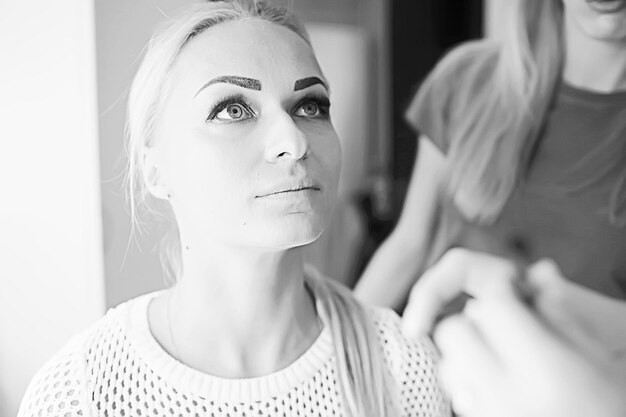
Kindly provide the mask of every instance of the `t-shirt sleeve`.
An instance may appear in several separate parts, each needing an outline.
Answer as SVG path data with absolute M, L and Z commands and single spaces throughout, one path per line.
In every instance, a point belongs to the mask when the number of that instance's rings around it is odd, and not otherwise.
M 77 416 L 88 417 L 90 414 L 86 391 L 86 359 L 83 349 L 82 338 L 76 337 L 54 356 L 35 374 L 28 387 L 22 400 L 18 413 L 18 417 L 58 416 L 71 417 Z
M 445 154 L 447 154 L 450 142 L 447 127 L 449 119 L 449 87 L 444 85 L 434 69 L 423 82 L 418 91 L 413 98 L 405 114 L 405 119 L 410 126 L 421 134 L 426 136 Z
M 404 417 L 451 417 L 451 410 L 449 402 L 439 385 L 436 367 L 438 356 L 435 348 L 428 338 L 413 340 L 407 339 L 401 331 L 399 316 L 390 309 L 374 308 L 371 313 L 382 345 L 385 362 L 393 377 L 399 396 L 400 415 Z
M 493 69 L 498 48 L 489 41 L 471 41 L 454 48 L 443 57 L 425 79 L 405 112 L 405 120 L 413 129 L 426 136 L 446 155 L 451 147 L 453 129 L 451 128 L 463 110 L 459 97 L 474 97 L 473 93 L 484 87 L 484 79 Z

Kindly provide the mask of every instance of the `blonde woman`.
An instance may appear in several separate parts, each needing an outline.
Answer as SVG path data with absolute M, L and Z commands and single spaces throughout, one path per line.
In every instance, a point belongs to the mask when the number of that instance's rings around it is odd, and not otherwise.
M 389 311 L 363 308 L 347 290 L 303 267 L 303 247 L 317 239 L 328 222 L 337 189 L 340 155 L 338 140 L 329 117 L 329 88 L 319 67 L 304 29 L 288 12 L 264 2 L 237 0 L 197 4 L 154 36 L 131 88 L 128 107 L 129 175 L 133 213 L 159 201 L 170 213 L 179 233 L 166 258 L 178 281 L 172 288 L 133 299 L 110 310 L 100 321 L 71 340 L 33 379 L 21 405 L 20 416 L 58 415 L 107 416 L 445 416 L 450 411 L 436 384 L 433 349 L 425 339 L 414 343 L 401 336 L 398 317 Z
M 459 246 L 501 255 L 521 256 L 529 263 L 543 257 L 554 259 L 568 278 L 602 294 L 621 299 L 626 297 L 626 2 L 622 0 L 507 0 L 508 14 L 502 24 L 507 31 L 502 42 L 487 39 L 462 45 L 444 57 L 422 85 L 406 114 L 407 119 L 420 133 L 418 156 L 400 220 L 392 234 L 374 256 L 356 288 L 357 297 L 378 305 L 400 307 L 416 277 L 449 247 Z

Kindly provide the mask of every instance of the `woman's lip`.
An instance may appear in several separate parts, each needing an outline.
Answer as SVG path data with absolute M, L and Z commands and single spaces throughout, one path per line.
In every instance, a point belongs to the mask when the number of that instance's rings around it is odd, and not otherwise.
M 626 5 L 626 0 L 587 0 L 588 5 L 595 11 L 599 13 L 613 13 L 621 11 Z
M 283 189 L 264 194 L 260 195 L 258 195 L 254 198 L 259 198 L 272 196 L 282 194 L 288 193 L 305 191 L 309 190 L 314 191 L 320 191 L 320 188 L 316 186 L 307 186 L 303 187 L 299 187 L 287 189 Z

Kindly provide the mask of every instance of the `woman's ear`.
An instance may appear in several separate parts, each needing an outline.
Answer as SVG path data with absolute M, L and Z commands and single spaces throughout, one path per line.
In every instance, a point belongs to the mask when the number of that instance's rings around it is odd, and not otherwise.
M 170 197 L 170 193 L 168 187 L 164 182 L 162 172 L 159 168 L 158 160 L 155 149 L 150 147 L 144 147 L 141 157 L 142 159 L 142 170 L 144 182 L 148 191 L 156 198 L 168 200 Z

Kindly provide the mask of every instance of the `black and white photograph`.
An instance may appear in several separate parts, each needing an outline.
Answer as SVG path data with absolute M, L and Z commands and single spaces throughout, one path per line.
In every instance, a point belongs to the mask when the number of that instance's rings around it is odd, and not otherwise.
M 626 417 L 626 0 L 0 0 L 0 417 Z

